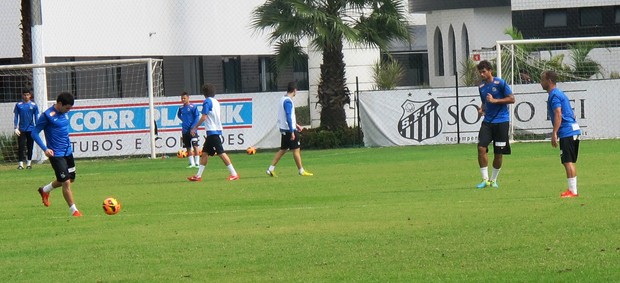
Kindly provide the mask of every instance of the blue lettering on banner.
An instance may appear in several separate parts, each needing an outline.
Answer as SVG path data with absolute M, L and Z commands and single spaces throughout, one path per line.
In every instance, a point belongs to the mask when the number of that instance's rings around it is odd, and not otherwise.
M 97 133 L 101 134 L 110 133 L 121 133 L 126 132 L 130 133 L 143 132 L 147 132 L 150 126 L 148 105 L 142 104 L 125 104 L 120 107 L 113 105 L 106 105 L 86 106 L 72 109 L 69 113 L 70 117 L 70 133 L 75 134 Z M 221 111 L 221 118 L 224 129 L 229 128 L 252 128 L 252 99 L 237 99 L 233 101 L 220 101 Z M 180 130 L 181 122 L 177 115 L 179 104 L 175 102 L 174 104 L 156 105 L 154 115 L 158 130 L 166 129 L 171 130 L 176 129 Z M 196 104 L 200 112 L 202 105 Z

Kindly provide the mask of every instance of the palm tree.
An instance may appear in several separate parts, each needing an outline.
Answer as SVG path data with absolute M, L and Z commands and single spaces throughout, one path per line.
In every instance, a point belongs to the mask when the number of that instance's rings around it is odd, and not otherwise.
M 308 40 L 312 48 L 322 53 L 322 63 L 320 67 L 320 79 L 318 89 L 318 102 L 321 106 L 321 127 L 327 130 L 337 130 L 347 127 L 344 106 L 350 102 L 346 84 L 343 45 L 345 41 L 360 47 L 377 47 L 385 51 L 390 40 L 409 40 L 408 25 L 405 16 L 405 9 L 401 0 L 267 0 L 263 5 L 256 8 L 253 12 L 252 26 L 259 31 L 270 31 L 269 37 L 276 47 L 276 61 L 279 66 L 287 65 L 294 61 L 303 59 L 306 55 L 300 45 L 301 40 Z
M 31 28 L 31 0 L 21 0 L 21 20 L 22 42 L 22 52 L 23 56 L 22 59 L 24 64 L 28 64 L 32 63 L 32 51 Z

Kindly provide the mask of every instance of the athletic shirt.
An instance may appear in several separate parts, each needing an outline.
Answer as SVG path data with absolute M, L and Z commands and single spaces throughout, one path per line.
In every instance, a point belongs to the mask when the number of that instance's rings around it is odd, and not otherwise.
M 18 128 L 21 131 L 25 132 L 29 132 L 33 130 L 35 126 L 35 122 L 39 113 L 38 107 L 34 102 L 30 101 L 28 102 L 22 101 L 15 104 L 14 110 L 14 128 Z
M 563 138 L 581 134 L 580 128 L 576 121 L 574 113 L 571 106 L 568 97 L 564 93 L 564 92 L 557 88 L 555 88 L 548 94 L 548 100 L 547 104 L 548 108 L 548 114 L 551 121 L 552 125 L 554 125 L 555 115 L 554 110 L 561 106 L 562 121 L 560 127 L 558 131 L 558 137 Z
M 214 135 L 222 135 L 223 125 L 222 127 L 220 112 L 220 106 L 219 102 L 215 99 L 211 97 L 207 97 L 203 102 L 203 107 L 201 113 L 207 115 L 206 124 L 206 128 L 207 136 Z
M 296 117 L 294 109 L 294 105 L 292 99 L 287 95 L 286 95 L 280 99 L 280 105 L 278 108 L 278 126 L 281 131 L 286 131 L 293 132 L 296 128 L 297 123 L 296 122 Z
M 196 124 L 199 120 L 200 114 L 197 108 L 194 104 L 189 104 L 187 105 L 181 105 L 177 112 L 177 116 L 182 122 L 182 133 L 190 133 L 190 131 Z
M 491 82 L 485 82 L 479 86 L 479 92 L 481 99 L 484 103 L 485 107 L 485 113 L 484 122 L 494 123 L 498 123 L 507 122 L 510 120 L 510 114 L 508 108 L 508 104 L 495 104 L 488 102 L 486 98 L 489 92 L 495 99 L 501 99 L 509 96 L 512 92 L 510 86 L 502 79 L 495 76 Z
M 69 137 L 69 130 L 70 122 L 68 113 L 60 113 L 52 106 L 42 113 L 38 119 L 35 127 L 31 134 L 34 140 L 39 146 L 41 149 L 45 150 L 50 149 L 54 151 L 54 156 L 58 157 L 61 156 L 68 156 L 72 154 L 72 146 Z M 39 136 L 39 134 L 43 130 L 45 135 L 47 147 Z

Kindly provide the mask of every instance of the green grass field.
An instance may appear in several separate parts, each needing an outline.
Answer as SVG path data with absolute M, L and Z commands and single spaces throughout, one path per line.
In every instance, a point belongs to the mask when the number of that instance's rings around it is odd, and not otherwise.
M 507 156 L 499 179 L 500 189 L 473 189 L 480 180 L 475 145 L 462 145 L 345 149 L 302 152 L 306 169 L 314 173 L 313 177 L 298 177 L 290 153 L 284 156 L 277 169 L 279 178 L 269 178 L 264 172 L 273 156 L 274 151 L 260 151 L 254 156 L 238 153 L 229 154 L 242 179 L 233 182 L 225 181 L 228 172 L 219 158 L 211 159 L 201 183 L 190 183 L 185 178 L 195 173 L 195 169 L 185 169 L 186 159 L 167 159 L 77 160 L 78 177 L 72 188 L 76 202 L 84 217 L 71 218 L 60 189 L 52 192 L 50 207 L 43 207 L 36 189 L 54 178 L 50 164 L 36 165 L 33 170 L 16 171 L 14 164 L 0 164 L 2 203 L 3 211 L 0 223 L 0 282 L 388 282 L 618 282 L 620 278 L 620 175 L 619 140 L 582 141 L 577 167 L 580 198 L 560 200 L 559 195 L 567 186 L 558 151 L 546 143 L 518 143 L 513 145 L 513 156 Z M 124 207 L 118 215 L 106 216 L 100 205 L 107 196 L 115 196 Z

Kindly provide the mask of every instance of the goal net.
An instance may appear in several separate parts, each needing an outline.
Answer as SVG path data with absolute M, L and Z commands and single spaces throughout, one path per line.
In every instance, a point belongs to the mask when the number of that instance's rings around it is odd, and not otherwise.
M 557 87 L 564 91 L 571 101 L 578 122 L 582 129 L 584 138 L 613 138 L 620 137 L 620 128 L 612 123 L 620 117 L 616 110 L 619 105 L 617 94 L 620 87 L 620 36 L 596 37 L 497 41 L 496 67 L 499 77 L 504 78 L 512 87 L 517 102 L 511 106 L 512 120 L 512 139 L 519 141 L 549 139 L 552 129 L 547 110 L 547 94 L 540 85 L 540 74 L 546 70 L 555 71 L 559 77 Z M 600 121 L 611 121 L 608 123 L 600 123 Z
M 65 91 L 73 94 L 76 100 L 73 109 L 69 112 L 70 122 L 70 134 L 76 158 L 88 157 L 144 155 L 155 157 L 156 125 L 157 113 L 154 97 L 163 96 L 162 60 L 143 58 L 132 59 L 65 62 L 57 63 L 14 65 L 0 66 L 0 162 L 16 162 L 18 158 L 17 146 L 17 137 L 14 132 L 14 109 L 17 102 L 22 101 L 22 92 L 26 89 L 33 90 L 33 99 L 41 113 L 54 104 L 58 94 Z M 35 143 L 33 160 L 45 160 L 43 153 Z

